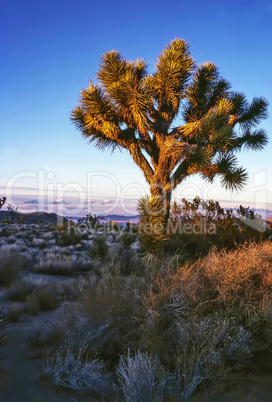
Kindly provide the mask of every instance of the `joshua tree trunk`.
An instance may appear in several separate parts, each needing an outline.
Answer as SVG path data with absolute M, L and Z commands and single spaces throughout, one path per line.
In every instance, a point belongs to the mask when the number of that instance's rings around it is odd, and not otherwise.
M 166 218 L 165 222 L 166 226 L 169 218 L 170 212 L 171 195 L 172 196 L 171 186 L 169 182 L 164 185 L 163 185 L 159 182 L 157 183 L 152 183 L 150 186 L 150 191 L 152 196 L 158 196 L 162 197 L 164 214 Z

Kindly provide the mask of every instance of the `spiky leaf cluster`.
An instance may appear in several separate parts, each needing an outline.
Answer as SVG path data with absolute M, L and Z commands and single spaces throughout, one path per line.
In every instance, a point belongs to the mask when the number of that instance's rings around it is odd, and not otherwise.
M 221 184 L 229 189 L 240 189 L 246 181 L 247 175 L 246 170 L 239 166 L 234 153 L 242 149 L 260 150 L 267 144 L 267 133 L 257 127 L 261 120 L 267 117 L 267 101 L 263 98 L 254 98 L 250 104 L 244 94 L 232 91 L 230 83 L 220 75 L 217 66 L 209 61 L 197 66 L 191 55 L 187 42 L 181 39 L 175 39 L 168 44 L 156 60 L 154 73 L 148 74 L 148 66 L 144 60 L 128 61 L 118 52 L 114 50 L 102 55 L 96 83 L 90 82 L 89 87 L 81 92 L 79 106 L 72 111 L 72 121 L 85 137 L 99 148 L 124 148 L 128 150 L 136 164 L 141 168 L 153 194 L 171 194 L 172 190 L 184 179 L 193 174 L 200 174 L 204 179 L 211 181 L 217 176 L 221 177 Z
M 139 221 L 139 227 L 140 243 L 144 250 L 148 259 L 149 255 L 159 255 L 162 250 L 164 243 L 166 239 L 166 217 L 164 212 L 163 201 L 160 196 L 154 196 L 146 196 L 141 198 L 138 203 L 137 208 L 140 220 Z

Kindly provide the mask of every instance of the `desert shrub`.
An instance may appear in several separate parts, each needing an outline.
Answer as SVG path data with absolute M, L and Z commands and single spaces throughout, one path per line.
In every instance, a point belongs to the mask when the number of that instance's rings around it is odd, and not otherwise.
M 106 241 L 106 237 L 102 236 L 98 236 L 93 239 L 93 244 L 90 248 L 88 254 L 88 256 L 92 259 L 104 260 L 105 259 L 108 252 L 108 246 Z
M 82 293 L 77 306 L 77 319 L 81 322 L 76 326 L 77 330 L 81 327 L 81 333 L 85 334 L 85 340 L 99 355 L 102 359 L 113 365 L 118 362 L 120 354 L 126 353 L 128 348 L 134 349 L 138 341 L 139 308 L 140 292 L 146 285 L 143 280 L 132 278 L 129 279 L 117 276 L 112 276 L 108 274 L 84 291 Z
M 268 227 L 262 220 L 260 215 L 256 214 L 251 209 L 240 206 L 235 213 L 232 209 L 224 209 L 220 206 L 219 202 L 211 200 L 207 201 L 202 200 L 196 196 L 192 202 L 183 199 L 180 205 L 174 202 L 171 211 L 170 218 L 168 224 L 168 232 L 169 238 L 166 247 L 166 251 L 187 254 L 193 257 L 206 254 L 212 246 L 232 248 L 247 241 L 255 240 L 255 241 L 267 239 L 271 233 Z
M 198 262 L 199 269 L 205 271 L 205 276 L 219 296 L 225 302 L 235 303 L 250 305 L 248 304 L 262 301 L 266 293 L 272 289 L 272 251 L 271 242 L 258 243 L 247 243 L 237 249 L 228 252 L 225 250 L 218 252 L 214 250 L 210 252 L 208 256 Z
M 11 236 L 13 232 L 7 227 L 5 227 L 1 229 L 0 232 L 0 237 L 7 237 Z
M 4 311 L 4 307 L 2 306 L 0 306 L 0 359 L 1 357 L 2 351 L 2 347 L 3 347 L 6 341 L 6 337 L 5 332 L 6 328 L 9 326 L 9 322 L 7 313 Z
M 147 263 L 151 262 L 154 258 L 162 253 L 164 245 L 166 238 L 166 219 L 163 208 L 163 201 L 161 197 L 157 196 L 147 196 L 140 199 L 138 203 L 137 210 L 140 218 L 138 226 L 140 243 L 144 251 L 144 259 Z
M 264 372 L 272 369 L 272 336 L 271 325 L 272 321 L 271 262 L 272 251 L 271 242 L 245 244 L 234 250 L 212 250 L 205 258 L 183 262 L 178 258 L 162 258 L 152 275 L 148 272 L 142 277 L 131 276 L 124 278 L 116 273 L 112 275 L 110 260 L 103 264 L 103 275 L 99 278 L 95 276 L 78 284 L 79 302 L 66 305 L 65 312 L 58 320 L 74 344 L 83 343 L 93 350 L 92 359 L 106 362 L 108 368 L 117 373 L 116 387 L 120 400 L 192 400 L 202 400 L 203 394 L 224 391 L 237 378 L 252 373 Z M 80 353 L 77 349 L 73 357 L 74 361 Z
M 180 400 L 181 390 L 175 375 L 171 375 L 160 363 L 157 357 L 150 356 L 146 353 L 137 352 L 133 357 L 129 350 L 127 355 L 121 357 L 117 367 L 118 382 L 115 384 L 115 388 L 121 400 L 127 402 L 141 402 L 171 400 Z
M 138 233 L 138 228 L 137 224 L 130 222 L 126 222 L 125 226 L 124 227 L 125 232 L 136 234 Z
M 66 301 L 73 301 L 77 300 L 83 288 L 83 287 L 78 286 L 77 283 L 79 281 L 74 281 L 70 283 L 56 283 L 51 285 L 51 288 L 54 292 L 61 300 Z
M 91 350 L 83 343 L 76 345 L 68 342 L 57 350 L 49 349 L 45 355 L 43 363 L 44 372 L 50 376 L 55 384 L 56 385 L 81 392 L 84 391 L 89 391 L 105 395 L 111 387 L 110 375 L 108 374 L 102 361 L 97 359 L 93 358 Z
M 46 252 L 45 254 L 40 256 L 39 260 L 34 267 L 34 271 L 37 273 L 53 275 L 64 275 L 68 276 L 72 274 L 76 271 L 77 265 L 77 258 L 73 256 L 58 255 L 53 252 Z
M 171 363 L 176 365 L 175 370 L 180 374 L 182 390 L 182 395 L 185 400 L 192 396 L 198 390 L 203 389 L 214 389 L 224 378 L 227 371 L 231 374 L 236 372 L 236 367 L 242 367 L 249 359 L 251 355 L 250 341 L 251 335 L 241 324 L 237 318 L 221 312 L 222 313 L 215 313 L 202 317 L 194 317 L 177 320 L 177 352 Z
M 47 243 L 44 239 L 38 238 L 34 238 L 32 242 L 32 245 L 35 247 L 37 247 L 41 249 L 45 249 L 47 247 Z
M 259 243 L 247 243 L 234 250 L 221 250 L 212 249 L 209 254 L 195 262 L 188 261 L 180 264 L 177 259 L 176 266 L 166 266 L 165 271 L 161 270 L 153 281 L 152 287 L 147 299 L 151 306 L 154 300 L 157 303 L 168 303 L 171 298 L 175 297 L 187 306 L 185 308 L 197 309 L 198 314 L 204 314 L 217 308 L 224 306 L 225 309 L 241 309 L 246 312 L 253 311 L 261 311 L 265 299 L 271 295 L 272 250 L 270 241 Z
M 134 272 L 139 271 L 139 261 L 136 261 L 136 257 L 133 253 L 131 249 L 135 243 L 137 239 L 136 235 L 128 232 L 124 232 L 119 236 L 117 241 L 118 247 L 117 259 L 117 263 L 119 270 L 120 275 L 129 275 Z
M 106 225 L 107 227 L 106 229 L 111 232 L 112 232 L 116 233 L 115 232 L 119 233 L 122 229 L 122 228 L 119 224 L 118 222 L 109 220 Z
M 8 311 L 7 314 L 8 319 L 10 323 L 12 323 L 19 322 L 21 319 L 24 313 L 26 312 L 25 309 L 20 306 L 16 305 L 15 306 L 11 306 Z
M 33 313 L 35 313 L 39 311 L 44 311 L 53 310 L 59 307 L 60 303 L 57 296 L 56 295 L 53 291 L 46 287 L 45 288 L 39 289 L 35 291 L 29 296 L 25 300 L 33 306 Z
M 10 288 L 9 288 L 7 296 L 8 296 L 9 300 L 14 301 L 20 302 L 24 302 L 26 300 L 27 296 L 31 294 L 37 287 L 37 285 L 36 285 L 30 281 L 23 280 L 15 282 Z
M 8 286 L 12 284 L 17 278 L 20 270 L 23 269 L 24 265 L 24 260 L 16 250 L 8 249 L 2 249 L 4 248 L 0 249 L 0 286 Z
M 38 322 L 37 324 L 34 322 L 31 327 L 31 335 L 29 338 L 31 346 L 35 348 L 37 357 L 37 352 L 42 354 L 39 356 L 43 357 L 42 350 L 49 349 L 47 348 L 55 349 L 61 346 L 65 341 L 67 334 L 62 328 L 54 323 L 50 322 L 42 322 L 44 323 Z
M 117 261 L 113 262 L 115 266 L 115 272 L 117 272 L 121 275 L 126 275 L 124 276 L 135 274 L 141 276 L 143 273 L 144 267 L 143 269 L 143 264 L 140 258 L 138 258 L 135 254 L 128 250 L 124 250 L 120 249 L 117 256 Z
M 82 235 L 73 227 L 68 227 L 67 229 L 61 230 L 61 234 L 58 238 L 56 242 L 56 244 L 57 244 L 62 247 L 73 246 L 80 243 L 83 239 Z

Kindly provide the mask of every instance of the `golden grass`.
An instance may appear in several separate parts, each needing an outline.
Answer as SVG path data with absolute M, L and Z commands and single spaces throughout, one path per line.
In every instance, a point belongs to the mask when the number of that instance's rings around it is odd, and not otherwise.
M 205 271 L 205 277 L 211 281 L 212 286 L 216 289 L 223 300 L 226 300 L 235 296 L 246 296 L 257 300 L 261 300 L 265 293 L 272 290 L 272 245 L 270 241 L 257 244 L 255 243 L 246 244 L 233 251 L 223 251 L 219 252 L 213 251 L 203 260 L 198 262 L 199 268 Z
M 178 297 L 182 302 L 185 309 L 191 309 L 199 314 L 199 313 L 215 307 L 235 307 L 244 306 L 264 309 L 267 304 L 271 305 L 272 295 L 272 243 L 269 241 L 259 243 L 247 243 L 235 250 L 228 251 L 226 250 L 218 251 L 214 249 L 205 257 L 200 259 L 196 262 L 183 265 L 178 265 L 175 269 L 171 268 L 158 275 L 151 287 L 148 298 L 144 303 L 149 306 L 150 310 L 157 309 L 159 304 L 164 304 L 166 300 L 171 300 Z

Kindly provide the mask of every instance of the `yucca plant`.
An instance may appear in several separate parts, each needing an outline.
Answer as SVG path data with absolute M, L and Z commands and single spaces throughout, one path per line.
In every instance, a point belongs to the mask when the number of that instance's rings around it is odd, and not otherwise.
M 103 236 L 98 236 L 93 239 L 93 244 L 89 250 L 88 255 L 91 259 L 97 259 L 104 260 L 108 252 L 108 246 L 106 242 L 106 238 Z
M 124 232 L 126 233 L 123 233 L 119 236 L 118 241 L 117 241 L 122 251 L 131 251 L 131 248 L 134 243 L 135 245 L 135 243 L 137 239 L 137 235 L 132 233 Z
M 122 232 L 117 241 L 119 247 L 118 252 L 118 256 L 119 270 L 120 274 L 129 275 L 134 269 L 135 271 L 135 264 L 133 260 L 135 259 L 135 255 L 133 253 L 131 249 L 133 245 L 136 241 L 137 239 L 137 235 L 129 232 Z
M 160 196 L 154 196 L 146 196 L 140 199 L 138 203 L 137 210 L 140 218 L 139 223 L 139 229 L 140 243 L 143 248 L 145 253 L 144 258 L 147 262 L 151 262 L 154 257 L 159 256 L 163 249 L 164 243 L 166 239 L 166 216 L 164 212 L 163 201 Z

